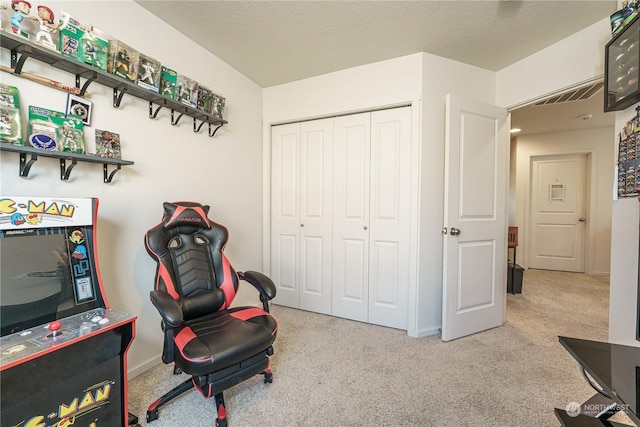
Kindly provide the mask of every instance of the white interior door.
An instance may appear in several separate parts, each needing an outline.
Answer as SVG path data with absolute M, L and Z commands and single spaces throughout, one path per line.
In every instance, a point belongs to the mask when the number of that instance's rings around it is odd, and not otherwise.
M 586 197 L 587 163 L 586 155 L 569 155 L 550 158 L 540 158 L 532 161 L 531 170 L 531 222 L 529 267 L 534 268 L 578 272 L 584 272 L 584 242 L 586 218 Z
M 299 198 L 300 194 L 299 184 L 300 180 L 299 166 L 300 162 L 300 123 L 272 127 L 271 206 L 271 277 L 278 286 L 277 295 L 273 302 L 290 307 L 299 308 L 300 293 L 298 281 L 299 262 L 300 204 Z
M 368 289 L 369 275 L 369 180 L 370 156 L 370 112 L 334 118 L 334 155 L 333 246 L 333 266 L 332 309 L 333 315 L 359 321 L 367 322 L 369 299 Z
M 300 308 L 326 314 L 331 314 L 332 246 L 332 195 L 333 119 L 323 119 L 301 123 L 300 166 L 300 222 L 299 226 L 300 236 L 299 274 L 300 292 Z
M 371 145 L 369 235 L 369 323 L 407 330 L 408 321 L 407 313 L 409 276 L 411 167 L 410 108 L 406 107 L 371 112 Z
M 499 326 L 503 323 L 506 308 L 507 234 L 507 189 L 509 165 L 509 124 L 506 110 L 493 106 L 447 94 L 446 121 L 445 186 L 444 225 L 448 233 L 444 235 L 443 299 L 442 339 L 446 341 Z

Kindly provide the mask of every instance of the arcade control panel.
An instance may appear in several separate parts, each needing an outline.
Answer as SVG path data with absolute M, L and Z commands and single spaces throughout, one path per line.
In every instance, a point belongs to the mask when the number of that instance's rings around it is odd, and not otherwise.
M 97 331 L 113 328 L 124 322 L 129 321 L 134 317 L 129 314 L 109 309 L 98 308 L 88 311 L 12 334 L 0 338 L 1 365 L 3 369 L 8 365 L 19 363 L 22 359 L 35 357 L 39 354 L 82 338 Z

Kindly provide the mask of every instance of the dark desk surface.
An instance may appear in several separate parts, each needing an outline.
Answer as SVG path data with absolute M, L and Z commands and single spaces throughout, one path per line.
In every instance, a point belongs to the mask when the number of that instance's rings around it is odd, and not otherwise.
M 587 340 L 565 337 L 559 337 L 559 341 L 566 349 L 607 394 L 618 403 L 634 422 L 640 426 L 640 347 L 627 346 Z

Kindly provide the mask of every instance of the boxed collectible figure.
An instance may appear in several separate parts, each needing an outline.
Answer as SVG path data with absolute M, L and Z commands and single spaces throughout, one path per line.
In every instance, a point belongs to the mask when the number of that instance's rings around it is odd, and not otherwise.
M 193 107 L 197 107 L 198 82 L 189 78 L 181 74 L 177 74 L 176 93 L 176 99 L 188 106 Z
M 211 113 L 221 119 L 224 119 L 225 107 L 226 102 L 226 98 L 218 94 L 214 93 Z
M 161 66 L 161 72 L 159 93 L 171 99 L 176 99 L 176 88 L 177 76 L 177 72 L 164 66 Z
M 210 113 L 212 109 L 214 96 L 213 92 L 209 89 L 199 84 L 198 90 L 197 101 L 197 108 L 208 113 Z
M 102 31 L 92 26 L 86 29 L 79 41 L 79 57 L 81 61 L 97 68 L 103 71 L 107 71 L 107 65 L 109 41 L 109 36 Z
M 82 120 L 74 116 L 66 115 L 62 112 L 55 111 L 40 107 L 34 106 L 29 106 L 29 141 L 33 147 L 48 150 L 69 152 L 79 154 L 85 154 L 83 127 Z
M 0 105 L 0 142 L 5 143 L 11 143 L 17 145 L 23 145 L 21 134 L 21 119 L 20 111 L 15 108 Z
M 38 18 L 30 14 L 32 7 L 28 1 L 20 0 L 12 0 L 9 7 L 3 10 L 2 17 L 2 25 L 4 29 L 27 39 L 34 37 L 37 32 L 38 24 L 37 25 Z
M 139 52 L 121 41 L 114 39 L 110 39 L 108 53 L 107 72 L 108 72 L 133 82 L 135 82 L 137 77 L 137 71 L 139 55 Z
M 119 159 L 121 158 L 121 150 L 119 134 L 111 131 L 95 129 L 95 134 L 96 156 Z
M 159 92 L 159 87 L 161 75 L 161 66 L 160 62 L 140 52 L 139 57 L 139 61 L 137 75 L 137 85 L 155 92 Z
M 80 56 L 81 48 L 81 40 L 86 30 L 80 22 L 71 17 L 69 13 L 62 11 L 64 12 L 60 12 L 61 18 L 59 25 L 59 49 L 63 56 L 74 59 L 74 60 L 83 61 Z
M 21 112 L 19 91 L 16 87 L 0 84 L 0 142 L 5 143 L 11 143 L 15 145 L 24 145 L 22 133 L 22 117 Z

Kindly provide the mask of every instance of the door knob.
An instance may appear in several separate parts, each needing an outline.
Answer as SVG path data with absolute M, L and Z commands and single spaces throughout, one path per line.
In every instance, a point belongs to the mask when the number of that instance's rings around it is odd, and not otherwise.
M 366 226 L 363 227 L 365 231 L 366 230 L 369 228 Z
M 301 222 L 300 227 L 304 227 L 304 223 L 302 223 Z
M 586 220 L 586 218 L 582 217 L 580 217 L 579 220 L 581 222 L 585 222 Z
M 455 236 L 456 236 L 460 235 L 461 231 L 462 230 L 452 227 L 450 230 L 450 235 Z

